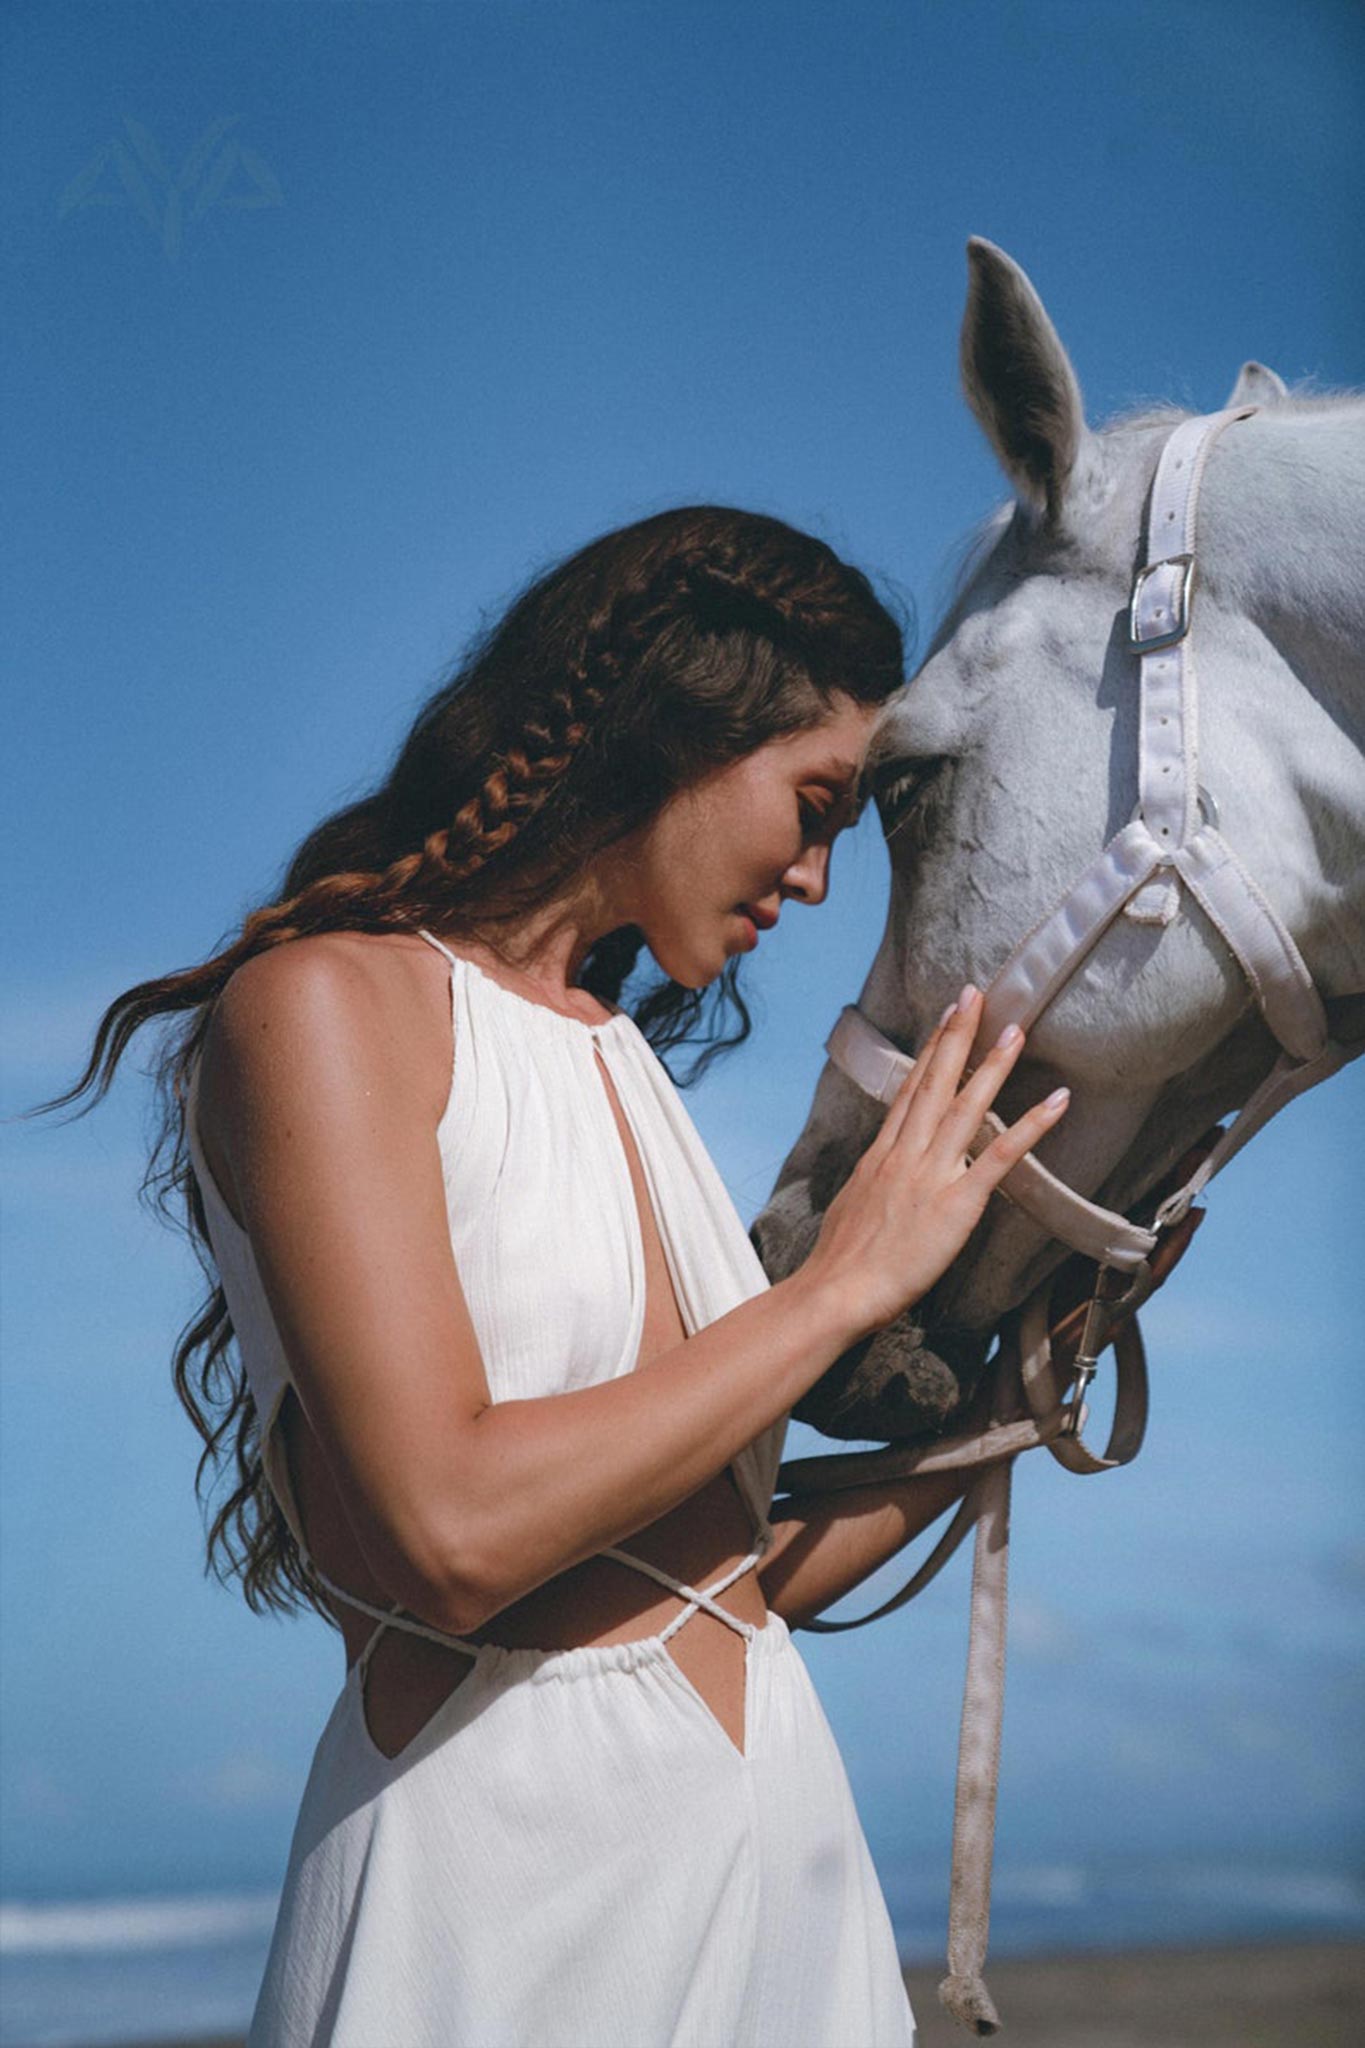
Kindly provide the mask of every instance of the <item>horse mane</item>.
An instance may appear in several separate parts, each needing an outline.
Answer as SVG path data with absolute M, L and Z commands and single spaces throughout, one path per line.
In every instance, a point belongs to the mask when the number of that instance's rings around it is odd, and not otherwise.
M 1348 386 L 1319 387 L 1310 375 L 1288 388 L 1284 397 L 1266 409 L 1285 414 L 1319 413 L 1345 409 L 1365 403 L 1365 392 Z M 1097 433 L 1172 427 L 1182 419 L 1193 416 L 1195 408 L 1168 401 L 1144 400 L 1110 414 L 1092 430 Z

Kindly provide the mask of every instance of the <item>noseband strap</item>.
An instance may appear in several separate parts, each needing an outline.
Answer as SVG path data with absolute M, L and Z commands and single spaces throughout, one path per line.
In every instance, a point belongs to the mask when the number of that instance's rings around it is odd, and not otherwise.
M 1157 1241 L 1155 1234 L 1078 1195 L 1029 1153 L 1013 1169 L 999 1188 L 1049 1235 L 1103 1264 L 1134 1271 L 1150 1255 Z M 865 1092 L 888 1105 L 917 1063 L 914 1058 L 893 1046 L 856 1006 L 845 1006 L 825 1045 L 832 1062 Z M 1006 1126 L 992 1109 L 968 1146 L 969 1156 L 976 1158 Z

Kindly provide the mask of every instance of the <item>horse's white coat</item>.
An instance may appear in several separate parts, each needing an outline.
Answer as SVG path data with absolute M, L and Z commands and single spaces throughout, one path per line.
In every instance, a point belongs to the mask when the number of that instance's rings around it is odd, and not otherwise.
M 1008 257 L 976 243 L 973 274 L 990 273 L 991 290 L 973 295 L 967 324 L 1007 309 L 1017 342 L 1005 375 L 963 334 L 968 396 L 1020 493 L 943 623 L 921 671 L 885 714 L 871 758 L 879 787 L 898 774 L 926 773 L 924 796 L 888 830 L 893 876 L 887 930 L 858 1002 L 874 1024 L 908 1047 L 919 1044 L 966 979 L 981 986 L 1132 812 L 1137 796 L 1138 660 L 1124 644 L 1128 598 L 1141 555 L 1145 500 L 1160 449 L 1179 413 L 1148 414 L 1093 433 L 1083 425 L 1074 374 L 1038 300 Z M 1324 997 L 1365 992 L 1365 564 L 1365 398 L 1286 396 L 1274 374 L 1248 364 L 1234 396 L 1266 408 L 1221 436 L 1203 481 L 1192 646 L 1198 681 L 1199 781 L 1216 799 L 1222 830 L 1290 928 Z M 1076 1190 L 1127 1208 L 1214 1118 L 1241 1099 L 1275 1056 L 1237 963 L 1198 907 L 1182 894 L 1179 916 L 1165 927 L 1120 917 L 1037 1024 L 1000 1108 L 1008 1117 L 1064 1078 L 1074 1091 L 1071 1110 L 1038 1155 Z M 937 1311 L 970 1328 L 989 1330 L 1062 1253 L 1018 1212 L 999 1204 L 935 1296 Z M 866 1140 L 865 1120 L 827 1073 L 789 1168 L 846 1140 L 852 1156 Z M 1008 416 L 1022 404 L 1072 458 L 1040 455 Z

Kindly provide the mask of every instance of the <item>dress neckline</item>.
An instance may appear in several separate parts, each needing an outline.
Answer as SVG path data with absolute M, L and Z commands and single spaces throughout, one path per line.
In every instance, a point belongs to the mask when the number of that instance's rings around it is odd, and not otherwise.
M 596 1023 L 559 1011 L 504 984 L 468 955 L 458 954 L 424 928 L 418 928 L 418 935 L 428 941 L 452 963 L 473 971 L 481 981 L 522 1007 L 564 1024 L 579 1032 L 595 1037 L 629 1020 L 626 1011 L 618 1007 L 607 1018 Z

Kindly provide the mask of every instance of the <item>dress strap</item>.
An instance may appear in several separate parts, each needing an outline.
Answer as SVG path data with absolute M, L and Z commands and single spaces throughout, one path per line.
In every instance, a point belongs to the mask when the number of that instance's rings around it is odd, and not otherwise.
M 444 956 L 453 968 L 458 964 L 458 956 L 448 947 L 425 928 L 417 928 L 416 935 L 425 941 Z
M 399 1602 L 387 1607 L 378 1606 L 337 1585 L 307 1554 L 300 1552 L 319 1582 L 337 1599 L 347 1606 L 376 1618 L 380 1624 L 367 1641 L 362 1652 L 362 1672 L 385 1629 L 391 1627 L 406 1633 L 413 1634 L 471 1655 L 478 1655 L 483 1646 L 424 1623 L 406 1614 Z
M 362 1684 L 366 1678 L 369 1664 L 373 1654 L 390 1623 L 382 1619 L 366 1639 L 357 1659 L 357 1672 Z
M 721 1605 L 716 1596 L 757 1565 L 772 1538 L 771 1528 L 765 1523 L 757 1533 L 755 1548 L 725 1575 L 704 1589 L 696 1588 L 634 1554 L 617 1547 L 607 1547 L 597 1554 L 609 1557 L 640 1571 L 684 1599 L 688 1605 L 660 1632 L 660 1639 L 666 1641 L 690 1620 L 698 1610 L 703 1609 L 749 1641 L 758 1633 L 756 1625 L 742 1620 Z

